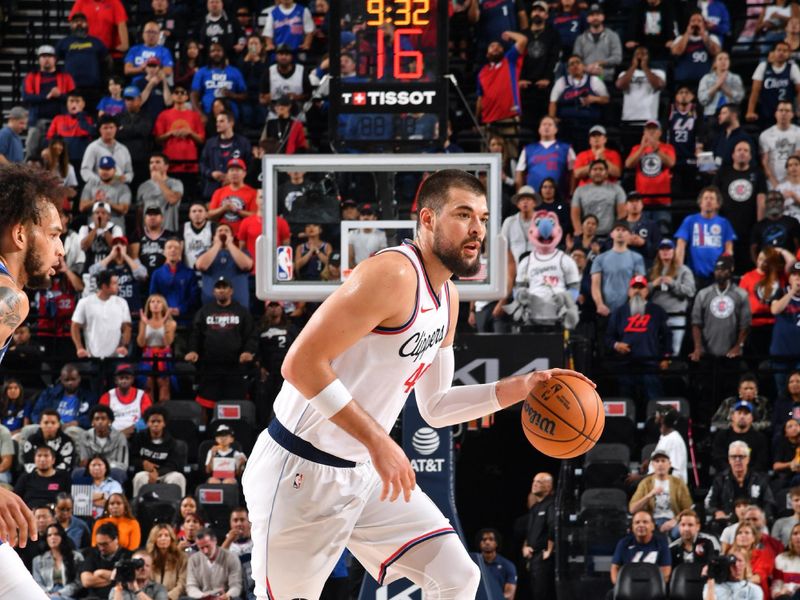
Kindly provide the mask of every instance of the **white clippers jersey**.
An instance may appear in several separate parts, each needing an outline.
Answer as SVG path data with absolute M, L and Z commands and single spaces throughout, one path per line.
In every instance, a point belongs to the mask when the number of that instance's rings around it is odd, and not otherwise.
M 388 432 L 394 424 L 415 384 L 432 362 L 449 329 L 450 300 L 447 282 L 435 295 L 422 264 L 418 249 L 409 242 L 383 251 L 400 252 L 412 262 L 417 273 L 416 303 L 409 319 L 401 328 L 376 328 L 332 361 L 332 369 L 362 408 L 369 414 Z M 365 447 L 340 428 L 314 410 L 301 393 L 288 382 L 284 382 L 274 404 L 276 418 L 291 432 L 323 451 L 341 458 L 363 463 L 370 458 Z

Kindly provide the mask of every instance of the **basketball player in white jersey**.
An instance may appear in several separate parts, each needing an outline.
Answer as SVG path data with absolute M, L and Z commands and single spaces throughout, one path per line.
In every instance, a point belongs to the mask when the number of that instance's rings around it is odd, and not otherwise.
M 4 356 L 15 330 L 27 317 L 29 310 L 28 299 L 22 288 L 46 288 L 65 253 L 60 237 L 62 226 L 57 204 L 60 200 L 59 183 L 43 171 L 15 164 L 0 166 L 0 344 L 0 362 Z M 0 486 L 0 599 L 46 600 L 47 596 L 36 583 L 12 547 L 18 544 L 24 548 L 29 537 L 36 541 L 37 531 L 32 512 L 19 497 Z
M 475 177 L 463 171 L 445 169 L 426 178 L 418 194 L 419 218 L 415 241 L 386 250 L 360 264 L 344 284 L 321 305 L 291 347 L 281 369 L 286 381 L 274 404 L 276 418 L 259 437 L 243 477 L 254 542 L 251 565 L 258 599 L 317 599 L 345 545 L 380 584 L 406 577 L 421 587 L 426 600 L 474 598 L 481 576 L 447 519 L 415 484 L 415 474 L 402 449 L 387 435 L 413 389 L 421 414 L 432 427 L 443 427 L 482 417 L 524 399 L 531 387 L 557 373 L 576 373 L 557 369 L 508 378 L 495 383 L 451 388 L 454 370 L 453 343 L 459 298 L 450 276 L 477 273 L 488 212 L 484 187 Z

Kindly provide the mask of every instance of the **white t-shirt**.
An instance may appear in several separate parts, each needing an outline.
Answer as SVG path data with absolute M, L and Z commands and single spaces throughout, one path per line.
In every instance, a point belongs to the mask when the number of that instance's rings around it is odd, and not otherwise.
M 666 435 L 661 435 L 657 444 L 657 448 L 666 450 L 669 456 L 673 475 L 681 479 L 684 483 L 688 483 L 687 458 L 688 453 L 685 442 L 678 431 L 674 431 Z M 651 463 L 648 470 L 649 474 L 653 472 L 653 467 Z
M 549 255 L 541 254 L 534 249 L 520 267 L 526 264 L 526 269 L 529 293 L 545 300 L 551 300 L 554 294 L 568 290 L 568 286 L 578 284 L 581 278 L 575 261 L 561 250 L 557 250 Z
M 790 69 L 790 79 L 793 84 L 800 83 L 800 68 L 793 62 L 787 62 L 784 66 L 779 69 L 773 65 L 772 68 L 777 73 L 782 73 L 788 66 Z M 753 74 L 751 79 L 758 81 L 763 81 L 766 72 L 767 62 L 765 61 L 759 64 Z
M 352 230 L 350 235 L 349 242 L 353 250 L 353 256 L 350 257 L 350 262 L 353 267 L 365 260 L 378 251 L 388 247 L 388 242 L 385 231 L 375 229 L 371 231 L 359 230 Z
M 655 503 L 653 515 L 653 519 L 661 519 L 659 518 L 672 519 L 675 515 L 670 504 L 670 481 L 668 477 L 666 480 L 662 481 L 654 480 L 654 487 L 660 488 L 661 492 L 655 495 L 654 499 Z
M 622 121 L 644 121 L 658 118 L 658 113 L 660 94 L 660 90 L 655 90 L 650 83 L 644 71 L 640 69 L 636 69 L 631 80 L 629 87 L 624 93 L 622 115 Z M 650 69 L 657 77 L 666 82 L 666 73 L 660 69 Z M 618 80 L 625 74 L 620 73 Z
M 800 205 L 797 204 L 793 198 L 785 197 L 783 214 L 794 218 L 800 221 Z M 779 184 L 776 189 L 782 193 L 790 191 L 800 196 L 800 184 L 794 184 L 787 180 Z
M 72 321 L 83 326 L 83 333 L 85 346 L 91 357 L 105 358 L 113 355 L 121 340 L 121 328 L 124 323 L 131 323 L 131 316 L 127 302 L 118 296 L 111 296 L 105 302 L 95 294 L 79 300 L 72 317 Z
M 786 178 L 786 170 L 785 166 L 786 160 L 800 149 L 800 127 L 791 124 L 787 130 L 783 131 L 779 129 L 777 125 L 772 126 L 762 132 L 759 137 L 759 148 L 762 155 L 769 153 L 769 164 L 772 171 L 778 181 L 781 182 Z
M 520 255 L 528 251 L 532 250 L 532 246 L 528 234 L 532 219 L 526 220 L 522 220 L 520 212 L 506 218 L 503 223 L 501 229 L 502 234 L 508 242 L 508 247 L 513 256 L 516 263 L 519 264 Z

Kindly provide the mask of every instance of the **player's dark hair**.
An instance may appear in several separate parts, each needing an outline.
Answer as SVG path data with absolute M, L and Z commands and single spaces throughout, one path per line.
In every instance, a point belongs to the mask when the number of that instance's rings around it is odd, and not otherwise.
M 458 188 L 479 196 L 486 196 L 486 189 L 477 177 L 465 171 L 457 169 L 444 169 L 434 173 L 424 180 L 420 186 L 417 197 L 418 211 L 429 207 L 437 215 L 441 214 L 442 209 L 449 199 L 450 188 Z
M 95 460 L 100 460 L 104 464 L 105 468 L 105 476 L 110 478 L 111 472 L 111 467 L 109 461 L 101 454 L 94 454 L 89 460 L 86 464 L 86 472 L 88 475 L 88 467 L 91 462 Z
M 61 421 L 61 417 L 57 410 L 50 408 L 48 408 L 43 410 L 40 414 L 39 421 L 41 422 L 42 418 L 46 416 L 55 416 L 59 421 L 60 422 Z
M 739 381 L 739 385 L 746 382 L 752 382 L 758 384 L 758 380 L 754 373 L 750 372 L 746 372 L 740 376 Z
M 144 412 L 143 417 L 144 422 L 147 423 L 150 417 L 154 415 L 161 415 L 166 423 L 168 421 L 168 417 L 167 412 L 165 408 L 160 406 L 152 406 Z
M 105 522 L 99 526 L 97 530 L 96 535 L 104 535 L 112 539 L 118 539 L 119 535 L 119 531 L 116 525 L 112 522 Z
M 110 285 L 113 277 L 118 275 L 110 270 L 103 270 L 95 276 L 96 283 L 97 289 L 100 289 L 101 287 Z
M 150 158 L 160 158 L 165 162 L 168 166 L 170 162 L 169 158 L 162 152 L 159 151 L 151 153 Z
M 57 457 L 55 450 L 47 444 L 43 444 L 45 445 L 37 446 L 34 451 L 34 456 L 40 450 L 44 450 L 49 452 L 55 461 Z
M 110 422 L 114 422 L 114 414 L 109 406 L 99 404 L 92 407 L 89 414 L 89 419 L 91 423 L 96 413 L 103 413 L 108 417 Z
M 496 542 L 498 552 L 501 548 L 502 544 L 502 536 L 498 530 L 493 528 L 481 528 L 477 533 L 475 539 L 475 544 L 476 548 L 480 548 L 480 544 L 484 535 L 488 533 L 493 534 Z
M 98 118 L 97 123 L 98 130 L 102 125 L 112 124 L 118 127 L 118 121 L 116 117 L 112 115 L 108 114 L 104 114 Z
M 599 164 L 601 165 L 608 170 L 608 164 L 606 160 L 602 159 L 593 159 L 590 164 L 590 171 L 595 165 Z
M 209 527 L 204 527 L 199 530 L 196 537 L 198 540 L 206 538 L 217 540 L 217 536 L 213 528 Z
M 703 187 L 698 194 L 697 199 L 698 204 L 699 204 L 703 196 L 708 192 L 714 193 L 719 207 L 721 207 L 723 203 L 723 199 L 722 194 L 718 186 L 712 185 Z
M 50 203 L 58 208 L 61 198 L 61 183 L 52 172 L 46 171 L 38 167 L 33 167 L 20 164 L 7 164 L 0 167 L 0 235 L 19 223 L 25 226 L 40 225 L 46 206 Z

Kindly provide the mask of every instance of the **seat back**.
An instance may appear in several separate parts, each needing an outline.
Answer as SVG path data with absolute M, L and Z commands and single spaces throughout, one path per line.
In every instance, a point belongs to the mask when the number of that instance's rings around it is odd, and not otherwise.
M 637 562 L 623 565 L 619 572 L 614 589 L 614 600 L 666 600 L 665 584 L 659 568 L 654 564 Z
M 701 573 L 704 565 L 691 563 L 684 563 L 677 566 L 672 572 L 670 579 L 670 600 L 694 600 L 702 597 L 702 590 L 705 583 Z
M 666 396 L 649 400 L 646 407 L 646 419 L 650 419 L 655 413 L 659 405 L 666 404 L 674 407 L 680 415 L 687 418 L 690 417 L 690 406 L 688 401 L 686 398 L 678 396 Z
M 220 539 L 224 538 L 229 526 L 230 512 L 240 504 L 239 486 L 228 484 L 200 484 L 195 491 L 195 498 Z
M 222 400 L 217 402 L 214 411 L 214 419 L 235 420 L 244 420 L 254 425 L 256 424 L 256 408 L 254 403 L 249 400 Z

